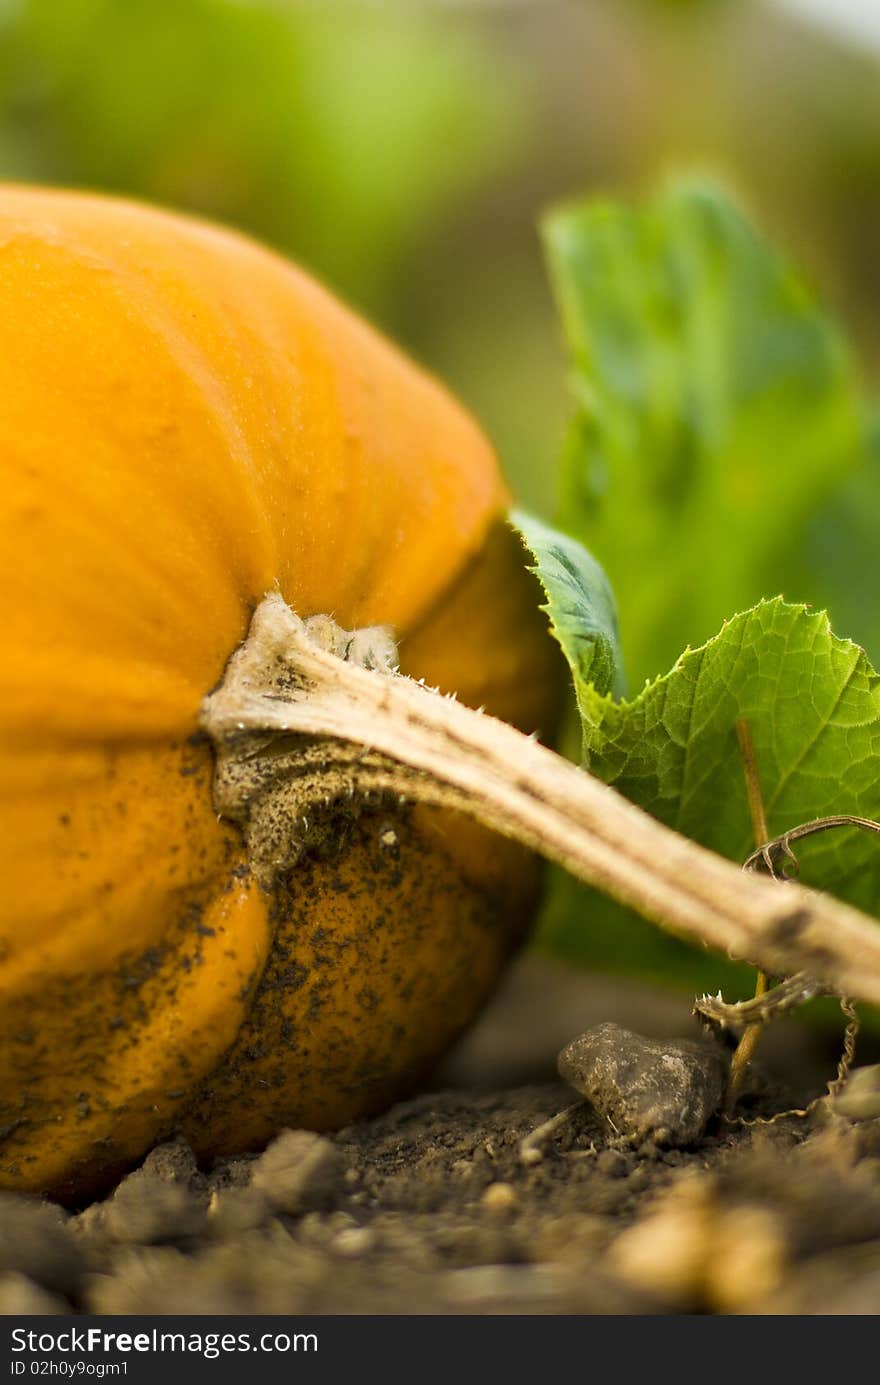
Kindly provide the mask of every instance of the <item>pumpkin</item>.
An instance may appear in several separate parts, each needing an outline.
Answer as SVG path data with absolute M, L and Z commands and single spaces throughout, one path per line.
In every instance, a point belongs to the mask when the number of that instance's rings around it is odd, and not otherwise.
M 377 803 L 347 820 L 338 840 L 310 853 L 270 892 L 255 882 L 240 829 L 218 817 L 212 801 L 213 749 L 197 727 L 202 698 L 218 683 L 261 598 L 277 590 L 301 617 L 327 613 L 347 627 L 392 625 L 404 670 L 528 730 L 551 730 L 559 684 L 556 656 L 517 542 L 503 520 L 508 498 L 493 453 L 474 423 L 442 388 L 297 268 L 239 235 L 181 216 L 101 196 L 7 186 L 0 194 L 0 529 L 4 616 L 0 733 L 0 1186 L 76 1198 L 97 1189 L 171 1131 L 183 1130 L 201 1158 L 258 1147 L 285 1125 L 334 1128 L 408 1091 L 475 1013 L 526 926 L 536 897 L 536 865 L 529 853 L 451 812 Z

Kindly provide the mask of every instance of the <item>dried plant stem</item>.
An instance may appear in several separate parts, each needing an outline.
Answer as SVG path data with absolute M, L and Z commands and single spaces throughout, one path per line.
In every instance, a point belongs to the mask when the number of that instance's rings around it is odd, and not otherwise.
M 769 834 L 754 745 L 749 724 L 745 718 L 739 718 L 735 726 L 742 760 L 755 847 L 759 848 L 769 839 Z M 759 1019 L 749 1024 L 744 1031 L 732 1056 L 724 1106 L 728 1114 L 735 1108 L 747 1070 L 754 1056 L 763 1028 L 763 1022 Z M 756 976 L 755 999 L 763 997 L 769 988 L 770 982 L 766 972 L 759 969 Z
M 783 980 L 771 990 L 766 990 L 748 1000 L 729 1003 L 719 996 L 704 995 L 695 1001 L 694 1011 L 718 1027 L 738 1033 L 754 1025 L 762 1026 L 821 995 L 830 994 L 822 984 L 804 972 L 799 972 Z
M 219 813 L 243 823 L 255 872 L 264 885 L 292 863 L 281 842 L 279 819 L 289 817 L 291 834 L 312 805 L 382 793 L 459 811 L 547 856 L 584 880 L 682 937 L 756 963 L 776 975 L 806 969 L 833 991 L 880 1004 L 880 927 L 857 910 L 793 884 L 784 889 L 744 871 L 657 822 L 609 787 L 510 726 L 375 665 L 385 661 L 359 633 L 365 668 L 321 647 L 305 624 L 273 593 L 257 608 L 248 639 L 230 662 L 223 684 L 203 705 L 202 723 L 218 750 L 214 800 Z
M 754 1057 L 765 1023 L 761 1020 L 756 1020 L 748 1025 L 733 1052 L 725 1097 L 725 1109 L 729 1112 L 733 1110 L 737 1103 L 747 1071 Z M 759 999 L 765 995 L 769 987 L 768 974 L 759 969 L 756 976 L 755 998 Z
M 817 819 L 801 824 L 770 840 L 765 840 L 744 862 L 743 869 L 756 869 L 762 866 L 770 875 L 787 880 L 796 878 L 798 866 L 791 844 L 796 841 L 840 827 L 854 827 L 867 832 L 880 835 L 880 825 L 877 821 L 850 814 L 838 814 Z

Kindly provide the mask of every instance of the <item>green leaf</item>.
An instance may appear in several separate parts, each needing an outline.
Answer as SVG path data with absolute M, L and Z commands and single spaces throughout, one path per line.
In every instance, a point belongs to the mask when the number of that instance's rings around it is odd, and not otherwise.
M 687 651 L 668 674 L 649 684 L 635 700 L 617 703 L 593 689 L 591 715 L 584 724 L 590 770 L 668 825 L 735 861 L 745 859 L 754 845 L 736 729 L 737 719 L 747 718 L 752 733 L 769 831 L 774 836 L 808 819 L 840 813 L 880 817 L 880 679 L 860 647 L 833 635 L 826 615 L 775 598 L 733 618 L 703 647 Z M 880 896 L 880 852 L 875 841 L 855 832 L 831 832 L 815 839 L 809 852 L 812 881 L 874 913 Z
M 735 722 L 745 717 L 752 735 L 771 837 L 813 818 L 842 813 L 880 819 L 880 680 L 861 647 L 833 635 L 826 615 L 775 598 L 733 618 L 701 648 L 686 651 L 669 673 L 653 682 L 631 701 L 617 702 L 597 688 L 582 692 L 584 736 L 590 770 L 669 826 L 735 861 L 743 861 L 754 845 Z M 670 969 L 711 986 L 718 973 L 680 945 L 650 938 L 647 927 L 608 902 L 589 895 L 576 901 L 572 889 L 563 889 L 544 927 L 543 942 L 554 950 L 597 963 L 630 964 L 635 970 Z M 797 845 L 804 880 L 876 914 L 880 895 L 880 851 L 875 838 L 851 829 L 829 832 Z
M 595 696 L 611 692 L 618 696 L 623 690 L 617 615 L 612 591 L 602 568 L 580 543 L 521 510 L 517 509 L 510 513 L 510 523 L 518 531 L 537 564 L 531 569 L 538 577 L 548 598 L 542 609 L 548 614 L 552 633 L 560 645 L 572 672 L 576 697 L 582 718 L 588 718 Z
M 574 388 L 578 410 L 563 460 L 561 523 L 589 545 L 608 572 L 619 602 L 626 664 L 634 684 L 670 665 L 683 645 L 705 640 L 726 615 L 776 592 L 836 609 L 841 590 L 808 560 L 816 546 L 810 527 L 824 504 L 866 460 L 866 416 L 851 355 L 801 279 L 765 245 L 724 192 L 701 181 L 672 184 L 647 206 L 633 208 L 602 202 L 568 208 L 550 216 L 545 228 L 550 267 L 574 364 Z M 877 601 L 865 627 L 880 632 Z M 869 526 L 875 544 L 880 537 L 880 517 Z
M 769 832 L 774 837 L 807 820 L 843 813 L 880 819 L 880 679 L 860 646 L 833 636 L 827 616 L 776 597 L 732 618 L 702 647 L 686 650 L 668 674 L 651 682 L 632 700 L 617 700 L 621 672 L 615 603 L 604 571 L 583 545 L 519 510 L 510 517 L 536 561 L 533 568 L 548 596 L 544 609 L 572 672 L 581 725 L 585 763 L 590 771 L 667 825 L 734 861 L 743 861 L 755 846 L 736 725 L 745 718 L 752 734 Z M 624 959 L 638 971 L 674 963 L 708 984 L 706 963 L 665 938 L 644 948 L 645 923 L 587 891 L 590 908 L 572 910 L 573 889 L 563 887 L 543 933 L 556 950 L 620 964 Z M 880 851 L 875 840 L 853 829 L 830 832 L 798 845 L 807 880 L 873 913 L 880 895 Z M 559 915 L 559 899 L 568 906 L 566 922 Z

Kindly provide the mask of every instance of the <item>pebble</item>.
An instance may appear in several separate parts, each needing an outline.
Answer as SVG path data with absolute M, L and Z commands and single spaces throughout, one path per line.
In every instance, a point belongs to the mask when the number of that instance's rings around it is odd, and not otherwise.
M 148 1245 L 179 1241 L 198 1235 L 204 1224 L 205 1210 L 201 1203 L 184 1187 L 143 1168 L 125 1178 L 111 1198 L 102 1207 L 101 1230 L 108 1239 L 120 1243 Z
M 840 1092 L 833 1097 L 831 1103 L 834 1113 L 853 1121 L 865 1121 L 880 1117 L 880 1065 L 871 1065 L 854 1069 Z
M 707 1042 L 683 1040 L 661 1041 L 647 1039 L 612 1023 L 603 1023 L 585 1032 L 560 1052 L 558 1062 L 559 1075 L 577 1091 L 585 1096 L 618 1134 L 638 1146 L 646 1141 L 656 1145 L 683 1146 L 696 1143 L 722 1099 L 726 1067 L 719 1050 Z
M 357 1258 L 369 1252 L 376 1245 L 376 1235 L 369 1227 L 356 1226 L 345 1229 L 338 1233 L 332 1243 L 332 1248 L 335 1252 L 348 1258 Z
M 782 1220 L 771 1210 L 757 1205 L 744 1205 L 722 1210 L 713 1220 L 710 1254 L 707 1259 L 705 1292 L 710 1308 L 721 1314 L 747 1313 L 758 1310 L 763 1303 L 780 1289 L 789 1268 L 790 1251 Z
M 333 1143 L 325 1137 L 303 1130 L 285 1130 L 277 1137 L 255 1163 L 252 1178 L 252 1187 L 262 1194 L 276 1211 L 296 1215 L 312 1210 L 317 1210 L 331 1206 L 343 1185 L 344 1171 L 341 1155 Z
M 623 1230 L 610 1247 L 609 1263 L 614 1272 L 630 1285 L 651 1295 L 680 1310 L 693 1311 L 703 1307 L 706 1268 L 712 1242 L 712 1201 L 714 1186 L 709 1179 L 687 1175 L 665 1192 L 630 1226 Z
M 502 1214 L 510 1211 L 516 1206 L 518 1201 L 516 1191 L 510 1183 L 502 1181 L 497 1181 L 490 1184 L 484 1191 L 481 1201 L 485 1210 L 493 1215 Z

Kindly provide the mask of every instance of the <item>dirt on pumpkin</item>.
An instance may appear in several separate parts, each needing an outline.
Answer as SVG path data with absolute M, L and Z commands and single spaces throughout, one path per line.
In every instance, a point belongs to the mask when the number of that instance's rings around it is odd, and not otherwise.
M 555 1076 L 556 1051 L 588 1027 L 610 1020 L 655 1038 L 695 1037 L 688 999 L 578 973 L 529 957 L 515 966 L 494 1004 L 437 1075 L 437 1088 L 328 1138 L 287 1131 L 263 1154 L 199 1169 L 183 1140 L 160 1146 L 103 1201 L 71 1213 L 37 1199 L 0 1194 L 0 1312 L 7 1314 L 654 1314 L 658 1313 L 871 1314 L 880 1311 L 880 1118 L 857 1121 L 829 1115 L 825 1102 L 809 1118 L 771 1115 L 808 1102 L 834 1073 L 840 1038 L 783 1020 L 765 1034 L 745 1125 L 715 1118 L 698 1142 L 682 1149 L 632 1144 Z M 861 1042 L 859 1062 L 876 1061 L 876 1044 Z

